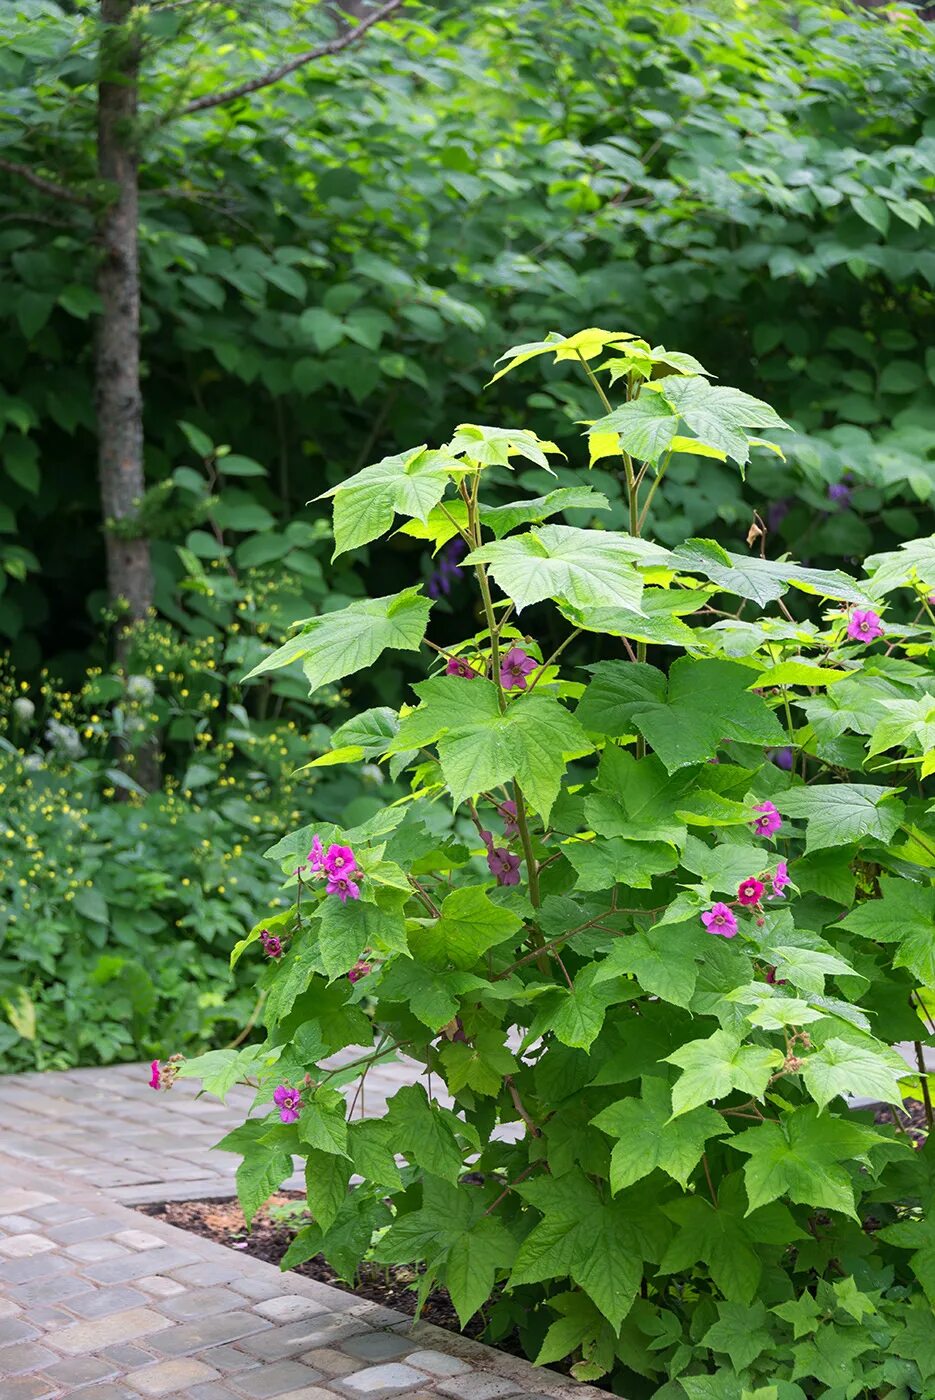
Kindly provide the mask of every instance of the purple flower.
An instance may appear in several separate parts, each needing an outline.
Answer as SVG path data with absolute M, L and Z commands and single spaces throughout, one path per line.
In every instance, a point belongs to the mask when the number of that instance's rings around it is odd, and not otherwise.
M 279 1110 L 281 1122 L 288 1124 L 296 1122 L 303 1106 L 299 1091 L 284 1085 L 279 1085 L 274 1091 L 273 1100 Z
M 325 855 L 322 864 L 324 870 L 330 878 L 354 872 L 357 868 L 357 862 L 351 847 L 332 844 Z
M 150 1087 L 155 1090 L 159 1090 L 161 1086 L 160 1081 L 160 1062 L 156 1059 L 151 1062 L 151 1075 L 149 1083 Z
M 371 970 L 370 964 L 363 960 L 359 960 L 347 973 L 347 979 L 353 984 L 365 977 Z
M 770 836 L 780 829 L 782 825 L 782 820 L 775 806 L 769 801 L 754 805 L 753 810 L 762 814 L 753 821 L 754 830 L 758 836 Z
M 765 976 L 765 980 L 768 985 L 777 985 L 782 986 L 787 985 L 786 979 L 777 979 L 777 969 L 774 967 L 768 967 Z
M 268 930 L 264 929 L 261 933 L 260 938 L 262 943 L 263 953 L 268 957 L 274 959 L 279 959 L 283 954 L 283 948 L 281 939 L 275 935 L 271 935 Z
M 737 920 L 728 905 L 722 902 L 716 902 L 711 909 L 702 913 L 701 918 L 706 928 L 710 933 L 732 939 L 737 933 Z
M 517 886 L 520 880 L 519 871 L 521 862 L 519 858 L 504 847 L 492 847 L 487 857 L 488 868 L 496 877 L 498 885 L 505 886 Z
M 497 811 L 504 821 L 504 835 L 509 839 L 518 835 L 518 827 L 516 822 L 517 808 L 515 801 L 507 800 L 498 805 Z
M 791 508 L 792 503 L 790 499 L 782 498 L 770 504 L 767 511 L 767 526 L 769 531 L 774 532 L 778 530 Z
M 786 861 L 783 860 L 778 862 L 776 869 L 771 878 L 772 891 L 774 896 L 782 897 L 784 889 L 789 882 L 788 867 Z
M 875 611 L 855 609 L 851 615 L 847 627 L 847 636 L 852 641 L 871 642 L 877 638 L 883 636 L 884 632 L 879 615 Z
M 525 652 L 522 648 L 513 647 L 501 658 L 500 667 L 500 678 L 501 684 L 505 690 L 519 689 L 524 691 L 527 687 L 526 678 L 532 671 L 536 670 L 539 663 Z
M 785 746 L 780 748 L 768 751 L 768 756 L 775 766 L 784 771 L 791 771 L 794 760 L 794 749 L 790 746 Z
M 828 500 L 835 504 L 842 510 L 848 509 L 851 503 L 852 492 L 853 488 L 845 482 L 831 483 L 827 489 Z
M 307 858 L 307 862 L 313 873 L 320 874 L 324 867 L 324 853 L 322 843 L 317 833 L 313 838 L 310 851 Z
M 764 884 L 754 877 L 750 877 L 742 882 L 738 889 L 737 896 L 741 905 L 750 906 L 758 904 L 764 892 Z
M 452 583 L 459 578 L 462 572 L 458 562 L 463 556 L 466 550 L 465 544 L 459 539 L 454 539 L 441 552 L 436 570 L 430 577 L 427 584 L 427 591 L 430 597 L 436 598 L 441 594 L 447 595 L 451 591 Z
M 326 894 L 337 894 L 343 905 L 349 898 L 356 900 L 360 897 L 360 890 L 358 885 L 347 876 L 341 875 L 328 876 Z
M 450 676 L 454 676 L 465 679 L 476 679 L 479 673 L 473 669 L 467 661 L 462 658 L 457 658 L 453 657 L 448 660 L 444 674 Z

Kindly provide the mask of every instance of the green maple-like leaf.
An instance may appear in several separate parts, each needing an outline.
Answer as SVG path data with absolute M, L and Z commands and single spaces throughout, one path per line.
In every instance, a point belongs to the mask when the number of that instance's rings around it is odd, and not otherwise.
M 366 947 L 387 954 L 408 954 L 404 919 L 400 913 L 384 909 L 366 900 L 350 900 L 343 905 L 339 899 L 333 897 L 323 900 L 319 910 L 318 944 L 322 965 L 331 980 L 344 975 L 358 960 Z
M 708 1038 L 690 1041 L 668 1056 L 667 1060 L 684 1070 L 673 1090 L 672 1098 L 674 1115 L 684 1114 L 704 1103 L 725 1097 L 736 1089 L 757 1097 L 762 1095 L 772 1074 L 782 1062 L 783 1056 L 778 1050 L 756 1045 L 742 1044 L 740 1036 L 721 1029 Z
M 601 964 L 596 978 L 599 983 L 627 974 L 634 975 L 643 990 L 677 1006 L 688 1007 L 694 991 L 698 973 L 698 965 L 705 952 L 705 934 L 700 926 L 668 926 L 651 928 L 615 941 L 610 951 Z
M 863 901 L 848 913 L 839 926 L 874 941 L 900 944 L 893 957 L 894 966 L 907 968 L 923 986 L 935 986 L 935 888 L 915 884 L 909 880 L 883 877 L 880 882 L 881 898 Z
M 776 716 L 762 698 L 749 692 L 750 671 L 735 662 L 719 660 L 698 660 L 685 656 L 674 663 L 670 672 L 665 702 L 634 706 L 631 713 L 632 722 L 650 744 L 669 772 L 712 758 L 725 739 L 764 745 L 783 744 L 786 735 Z
M 431 511 L 442 498 L 449 482 L 469 470 L 466 464 L 443 452 L 429 451 L 421 446 L 402 453 L 386 457 L 343 481 L 321 495 L 334 497 L 334 526 L 335 548 L 333 557 L 378 538 L 390 529 L 396 513 L 426 522 Z
M 748 428 L 788 428 L 788 426 L 768 404 L 732 387 L 711 385 L 706 378 L 699 376 L 670 376 L 654 382 L 654 387 L 665 399 L 672 409 L 705 444 L 721 450 L 743 466 L 749 458 Z
M 838 1211 L 856 1218 L 853 1188 L 850 1176 L 840 1163 L 866 1159 L 867 1152 L 886 1140 L 869 1129 L 830 1114 L 822 1114 L 816 1106 L 809 1105 L 798 1109 L 777 1122 L 765 1122 L 732 1138 L 730 1145 L 749 1155 L 744 1174 L 751 1210 L 785 1195 L 795 1202 Z
M 302 661 L 312 694 L 329 682 L 348 676 L 372 664 L 386 649 L 417 650 L 422 643 L 432 603 L 416 587 L 397 594 L 353 603 L 346 608 L 304 621 L 300 632 L 262 660 L 244 679 L 248 679 Z
M 604 511 L 610 509 L 609 499 L 603 494 L 587 486 L 560 488 L 543 496 L 531 498 L 498 506 L 479 505 L 480 518 L 483 524 L 489 528 L 498 539 L 523 524 L 539 524 L 551 516 L 571 510 Z
M 802 1070 L 803 1081 L 813 1099 L 822 1108 L 836 1096 L 860 1095 L 873 1097 L 888 1103 L 901 1104 L 900 1078 L 906 1073 L 905 1067 L 895 1052 L 884 1053 L 857 1046 L 839 1038 L 831 1038 L 823 1043 L 820 1049 L 805 1058 Z
M 717 1303 L 718 1321 L 711 1326 L 701 1340 L 703 1345 L 715 1351 L 726 1353 L 737 1371 L 742 1371 L 768 1348 L 774 1344 L 774 1338 L 768 1329 L 769 1317 L 766 1306 L 758 1300 L 749 1305 L 737 1302 L 723 1301 Z
M 493 903 L 482 886 L 464 886 L 453 891 L 442 901 L 439 919 L 426 921 L 424 927 L 413 938 L 413 946 L 438 965 L 449 963 L 462 970 L 468 970 L 491 948 L 506 941 L 522 927 L 522 920 L 514 913 Z
M 612 1152 L 610 1174 L 611 1189 L 615 1193 L 628 1187 L 658 1167 L 686 1188 L 691 1174 L 700 1160 L 708 1138 L 726 1134 L 729 1129 L 724 1119 L 712 1109 L 702 1106 L 674 1120 L 671 1115 L 671 1094 L 664 1080 L 654 1077 L 643 1077 L 640 1096 L 624 1099 L 608 1107 L 591 1120 L 593 1124 L 617 1140 Z
M 504 1076 L 515 1071 L 516 1063 L 512 1055 L 504 1046 L 502 1032 L 492 1029 L 478 1031 L 471 1043 L 455 1041 L 443 1043 L 439 1050 L 449 1091 L 456 1095 L 466 1086 L 482 1096 L 496 1097 L 503 1086 Z
M 776 798 L 776 805 L 784 815 L 806 819 L 806 852 L 855 843 L 868 836 L 886 843 L 893 838 L 904 816 L 904 805 L 895 798 L 895 789 L 869 784 L 838 783 L 794 788 Z
M 638 615 L 644 582 L 634 565 L 640 554 L 639 548 L 630 548 L 627 535 L 559 525 L 545 525 L 525 533 L 482 546 L 467 556 L 465 565 L 485 563 L 502 591 L 515 602 L 518 611 L 528 605 L 548 599 L 566 604 L 585 615 L 592 608 L 623 607 Z
M 462 457 L 482 468 L 493 466 L 512 467 L 511 457 L 520 456 L 555 475 L 546 454 L 559 454 L 560 450 L 553 442 L 541 439 L 533 431 L 462 423 L 457 428 L 454 436 L 443 451 L 449 454 Z
M 597 328 L 587 328 L 569 337 L 551 331 L 544 340 L 517 345 L 504 352 L 494 363 L 499 364 L 505 359 L 509 362 L 494 375 L 490 383 L 495 382 L 518 366 L 544 354 L 553 353 L 554 361 L 592 359 L 609 348 L 621 348 L 636 337 L 629 332 L 610 332 Z
M 843 572 L 813 570 L 788 562 L 765 560 L 755 556 L 742 556 L 726 550 L 713 540 L 693 538 L 678 547 L 672 554 L 672 566 L 688 573 L 699 573 L 729 593 L 752 600 L 762 606 L 779 598 L 792 586 L 812 595 L 853 603 L 863 607 L 873 607 L 873 600 L 861 586 Z
M 638 396 L 591 424 L 588 430 L 589 436 L 616 434 L 623 450 L 640 461 L 655 463 L 670 450 L 679 427 L 679 416 L 663 396 L 651 388 L 643 388 Z

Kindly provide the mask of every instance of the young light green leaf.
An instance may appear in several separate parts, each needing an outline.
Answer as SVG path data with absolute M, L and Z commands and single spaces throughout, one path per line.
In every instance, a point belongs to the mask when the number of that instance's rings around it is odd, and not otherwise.
M 699 1107 L 680 1117 L 672 1118 L 670 1090 L 663 1078 L 643 1077 L 640 1097 L 624 1099 L 602 1110 L 591 1122 L 616 1140 L 611 1157 L 610 1177 L 611 1189 L 615 1193 L 628 1187 L 659 1167 L 686 1189 L 689 1177 L 699 1162 L 708 1138 L 729 1133 L 729 1127 L 720 1114 L 707 1107 Z
M 667 1057 L 668 1061 L 680 1067 L 683 1071 L 672 1092 L 673 1114 L 679 1116 L 709 1101 L 724 1098 L 735 1089 L 758 1097 L 762 1097 L 772 1073 L 784 1062 L 780 1050 L 742 1043 L 740 1037 L 725 1030 L 717 1030 L 711 1037 L 688 1042 Z
M 639 551 L 628 546 L 628 537 L 614 533 L 557 525 L 544 525 L 527 533 L 482 546 L 467 556 L 466 565 L 485 563 L 502 591 L 515 602 L 518 611 L 529 605 L 549 598 L 585 612 L 592 607 L 622 607 L 639 615 L 643 581 L 635 566 Z

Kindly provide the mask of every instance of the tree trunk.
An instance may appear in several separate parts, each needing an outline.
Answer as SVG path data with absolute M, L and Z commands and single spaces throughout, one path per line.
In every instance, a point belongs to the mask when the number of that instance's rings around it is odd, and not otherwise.
M 97 284 L 102 303 L 96 349 L 96 394 L 99 476 L 103 509 L 110 599 L 130 622 L 144 618 L 151 605 L 153 588 L 149 541 L 135 533 L 135 520 L 144 490 L 142 410 L 139 370 L 140 354 L 138 232 L 138 160 L 136 144 L 137 80 L 141 47 L 132 26 L 134 0 L 101 0 L 100 15 L 102 21 L 98 107 L 98 170 L 108 187 L 108 198 L 99 219 L 100 260 Z
M 142 402 L 140 383 L 140 291 L 138 241 L 138 206 L 137 87 L 141 44 L 133 23 L 134 0 L 100 0 L 101 27 L 98 102 L 98 171 L 108 187 L 97 230 L 100 258 L 96 285 L 102 302 L 97 334 L 95 376 L 99 480 L 103 511 L 109 596 L 118 614 L 116 644 L 118 659 L 124 660 L 127 650 L 127 625 L 145 618 L 152 604 L 153 582 L 149 539 L 139 533 L 138 512 L 144 489 Z M 160 781 L 160 744 L 156 737 L 123 764 L 141 786 L 154 791 Z

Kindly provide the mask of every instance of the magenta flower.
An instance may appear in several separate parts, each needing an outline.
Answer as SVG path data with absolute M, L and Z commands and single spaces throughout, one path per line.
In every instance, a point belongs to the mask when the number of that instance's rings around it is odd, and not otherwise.
M 330 878 L 354 872 L 357 868 L 357 862 L 351 847 L 331 844 L 323 860 L 323 869 Z
M 776 869 L 771 878 L 772 891 L 774 896 L 782 897 L 784 889 L 789 882 L 788 867 L 786 861 L 779 861 Z
M 365 977 L 371 970 L 370 964 L 363 960 L 359 960 L 347 973 L 347 979 L 353 984 Z
M 308 855 L 307 862 L 313 873 L 320 874 L 324 868 L 324 862 L 325 858 L 322 843 L 317 833 L 312 840 L 311 848 Z
M 782 986 L 787 985 L 786 979 L 777 979 L 777 969 L 774 967 L 768 967 L 766 971 L 765 978 L 766 983 L 771 986 L 776 985 Z
M 160 1065 L 158 1060 L 151 1061 L 151 1075 L 149 1083 L 150 1087 L 155 1090 L 159 1090 L 161 1086 L 160 1081 Z
M 868 643 L 884 635 L 884 630 L 879 616 L 875 611 L 855 609 L 850 616 L 847 627 L 847 635 L 850 640 Z
M 479 674 L 465 659 L 453 657 L 448 660 L 444 674 L 450 676 L 454 676 L 466 679 L 472 679 L 477 678 Z
M 343 905 L 349 898 L 356 900 L 360 897 L 360 887 L 347 875 L 329 875 L 326 890 L 326 894 L 337 894 Z
M 520 880 L 519 872 L 521 863 L 519 858 L 504 847 L 491 847 L 487 859 L 487 863 L 490 870 L 496 877 L 499 886 L 515 886 L 519 884 Z
M 524 691 L 527 687 L 526 678 L 540 664 L 520 647 L 513 647 L 501 658 L 500 667 L 500 678 L 501 684 L 505 690 L 519 689 Z
M 737 932 L 737 921 L 730 908 L 724 902 L 716 902 L 711 909 L 702 913 L 701 918 L 706 928 L 710 933 L 728 938 L 734 937 Z
M 740 903 L 745 906 L 756 905 L 760 900 L 764 891 L 764 885 L 753 876 L 741 883 L 738 889 L 737 896 Z
M 260 936 L 264 955 L 273 959 L 279 959 L 283 954 L 283 948 L 281 939 L 275 935 L 271 935 L 268 930 L 263 929 Z
M 288 1124 L 296 1122 L 303 1106 L 299 1091 L 284 1085 L 279 1085 L 274 1091 L 273 1100 L 279 1110 L 281 1122 Z
M 504 833 L 508 840 L 518 835 L 518 828 L 516 823 L 517 811 L 516 803 L 511 800 L 507 800 L 500 804 L 497 810 L 504 822 Z
M 768 801 L 754 805 L 753 811 L 762 814 L 754 819 L 753 826 L 757 835 L 764 836 L 770 836 L 780 829 L 782 825 L 782 820 L 775 805 Z

